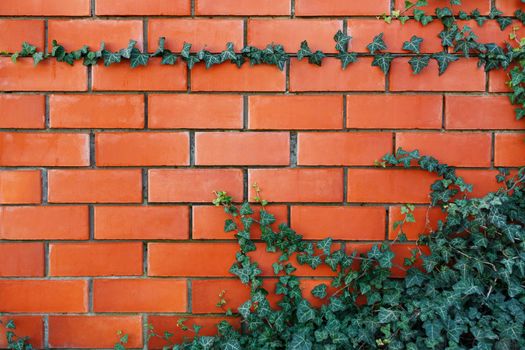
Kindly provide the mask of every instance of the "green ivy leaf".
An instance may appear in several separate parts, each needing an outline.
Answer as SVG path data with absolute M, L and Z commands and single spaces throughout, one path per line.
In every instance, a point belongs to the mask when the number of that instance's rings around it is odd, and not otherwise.
M 134 68 L 138 67 L 139 65 L 146 66 L 148 62 L 149 58 L 149 56 L 147 53 L 143 53 L 139 50 L 135 48 L 134 48 L 131 53 L 130 61 L 130 65 L 133 69 Z
M 335 34 L 334 39 L 336 43 L 335 47 L 338 52 L 342 53 L 346 53 L 348 49 L 348 45 L 352 37 L 344 33 L 340 30 L 337 30 L 339 31 Z
M 323 283 L 324 284 L 320 284 L 313 288 L 311 292 L 314 297 L 321 299 L 325 298 L 327 294 L 327 285 Z
M 413 53 L 420 53 L 420 48 L 421 44 L 423 41 L 423 39 L 414 35 L 411 38 L 409 41 L 405 41 L 402 48 Z
M 357 55 L 356 53 L 340 52 L 336 57 L 341 60 L 341 62 L 343 70 L 347 68 L 348 65 L 357 61 Z
M 389 72 L 391 64 L 394 58 L 390 53 L 386 53 L 382 54 L 376 54 L 373 59 L 372 66 L 376 66 L 380 68 L 384 73 L 385 75 Z
M 367 48 L 371 54 L 375 54 L 378 50 L 379 51 L 387 49 L 387 47 L 383 39 L 383 37 L 384 33 L 379 33 L 381 34 L 376 35 L 371 43 L 367 45 Z
M 419 74 L 422 70 L 428 66 L 430 60 L 430 56 L 414 56 L 408 62 L 410 65 L 414 74 Z
M 445 51 L 441 51 L 443 52 L 436 53 L 432 55 L 432 58 L 436 60 L 438 64 L 439 71 L 439 75 L 442 75 L 447 69 L 450 63 L 451 63 L 458 60 L 458 57 Z

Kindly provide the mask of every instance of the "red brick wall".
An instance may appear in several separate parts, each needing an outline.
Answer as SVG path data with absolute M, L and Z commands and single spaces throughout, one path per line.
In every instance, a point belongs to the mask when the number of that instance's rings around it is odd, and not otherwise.
M 309 240 L 330 236 L 357 246 L 392 236 L 391 223 L 398 219 L 400 203 L 426 204 L 432 176 L 417 170 L 384 170 L 374 167 L 374 160 L 399 147 L 418 150 L 461 168 L 458 172 L 475 185 L 475 196 L 495 188 L 495 167 L 525 165 L 524 122 L 517 122 L 505 93 L 505 73 L 486 74 L 476 67 L 476 59 L 460 59 L 440 78 L 434 63 L 419 76 L 413 75 L 405 59 L 397 59 L 386 77 L 364 57 L 343 72 L 337 60 L 328 57 L 321 68 L 293 59 L 283 73 L 274 67 L 220 65 L 208 70 L 199 65 L 189 73 L 184 65 L 162 66 L 154 58 L 149 66 L 133 69 L 124 64 L 89 69 L 78 63 L 73 66 L 48 60 L 34 68 L 30 58 L 13 64 L 7 56 L 0 58 L 0 314 L 16 320 L 20 334 L 31 336 L 35 347 L 111 348 L 118 329 L 130 334 L 130 347 L 142 347 L 145 325 L 151 322 L 159 333 L 169 329 L 182 338 L 175 321 L 184 316 L 212 330 L 222 311 L 215 306 L 222 289 L 230 308 L 249 296 L 228 273 L 236 248 L 231 235 L 223 232 L 224 213 L 210 205 L 213 190 L 226 190 L 237 200 L 254 199 L 249 186 L 257 181 L 279 220 L 288 222 Z M 334 53 L 333 34 L 341 28 L 354 37 L 350 50 L 364 53 L 373 36 L 383 31 L 391 52 L 401 52 L 401 43 L 415 34 L 425 39 L 422 52 L 440 51 L 437 22 L 424 28 L 416 22 L 387 24 L 374 18 L 394 6 L 385 0 L 0 0 L 0 51 L 16 51 L 24 40 L 44 50 L 54 38 L 70 50 L 87 44 L 94 48 L 103 40 L 112 51 L 126 46 L 130 37 L 152 52 L 159 36 L 167 36 L 166 47 L 178 52 L 184 40 L 194 43 L 194 49 L 222 50 L 226 42 L 264 46 L 270 42 L 281 43 L 290 52 L 297 51 L 300 41 L 307 39 L 312 48 Z M 482 41 L 504 41 L 510 29 L 502 33 L 493 22 L 474 29 Z M 522 5 L 519 0 L 496 0 L 497 7 L 509 14 Z M 489 13 L 491 0 L 468 0 L 464 5 Z M 259 252 L 263 271 L 270 276 L 272 258 Z M 298 270 L 306 276 L 327 276 L 327 270 Z M 415 216 L 424 222 L 424 211 L 418 208 Z M 413 240 L 418 230 L 407 231 Z

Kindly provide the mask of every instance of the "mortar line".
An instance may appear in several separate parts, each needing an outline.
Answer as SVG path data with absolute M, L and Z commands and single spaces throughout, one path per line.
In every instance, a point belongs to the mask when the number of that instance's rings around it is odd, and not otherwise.
M 243 171 L 243 201 L 246 202 L 248 201 L 250 188 L 249 179 L 249 174 L 248 169 L 245 168 L 241 171 Z
M 347 205 L 348 192 L 348 168 L 346 167 L 344 168 L 343 169 L 343 204 L 346 205 Z
M 43 314 L 43 325 L 42 323 L 43 329 L 43 343 L 44 349 L 49 349 L 49 315 L 45 314 L 44 316 Z
M 297 166 L 298 144 L 298 135 L 297 131 L 290 131 L 290 163 L 289 167 L 292 168 L 296 168 Z
M 248 107 L 249 107 L 248 103 L 249 98 L 247 94 L 243 94 L 243 130 L 247 131 L 249 127 L 249 111 Z
M 148 169 L 146 168 L 142 168 L 141 170 L 142 184 L 142 203 L 144 206 L 148 205 L 149 198 L 148 195 L 149 184 L 148 175 Z
M 148 25 L 149 21 L 147 17 L 143 17 L 143 31 L 142 36 L 143 34 L 143 52 L 149 52 L 148 31 Z
M 342 123 L 343 127 L 341 128 L 344 130 L 348 129 L 347 128 L 347 107 L 348 102 L 346 94 L 343 94 L 343 102 L 342 100 L 343 105 L 342 114 L 343 118 Z
M 144 129 L 147 130 L 149 129 L 149 121 L 148 123 L 149 117 L 149 95 L 146 91 L 144 94 Z
M 193 307 L 192 306 L 193 302 L 192 297 L 192 280 L 188 278 L 187 281 L 187 312 L 191 314 L 192 312 Z

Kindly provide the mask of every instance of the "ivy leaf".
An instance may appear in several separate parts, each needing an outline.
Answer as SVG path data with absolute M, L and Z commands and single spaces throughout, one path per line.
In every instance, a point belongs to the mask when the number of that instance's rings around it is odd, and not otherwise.
M 336 42 L 335 49 L 341 53 L 345 53 L 348 49 L 348 45 L 352 37 L 347 35 L 340 30 L 337 30 L 339 31 L 335 34 L 334 39 Z
M 160 37 L 158 41 L 158 47 L 156 51 L 152 54 L 152 57 L 157 57 L 164 56 L 165 50 L 165 37 Z
M 105 66 L 109 66 L 112 64 L 121 62 L 121 54 L 118 52 L 112 52 L 105 50 L 103 52 L 103 56 L 104 64 Z
M 311 350 L 313 345 L 311 341 L 307 338 L 304 332 L 293 333 L 292 339 L 287 347 L 287 349 L 292 350 Z
M 356 53 L 340 52 L 336 57 L 341 60 L 342 69 L 345 70 L 349 64 L 353 63 L 357 61 L 357 55 Z
M 130 59 L 133 51 L 137 42 L 134 40 L 130 40 L 127 48 L 125 49 L 121 49 L 120 51 L 120 55 L 125 58 L 128 59 Z
M 430 56 L 413 56 L 408 62 L 410 65 L 414 74 L 419 74 L 424 68 L 428 66 L 430 60 Z
M 226 350 L 242 350 L 242 348 L 238 341 L 235 339 L 230 339 L 223 345 L 223 349 Z
M 309 57 L 312 55 L 312 51 L 310 49 L 306 40 L 301 43 L 299 51 L 297 53 L 297 57 L 299 61 L 303 59 L 305 57 Z
M 512 24 L 512 19 L 508 17 L 500 17 L 496 19 L 496 21 L 499 25 L 501 30 L 503 31 L 504 30 L 510 25 Z
M 233 220 L 229 219 L 228 218 L 225 222 L 224 228 L 224 232 L 231 232 L 236 230 L 237 229 L 237 225 L 236 224 Z
M 177 61 L 177 55 L 168 50 L 165 50 L 162 55 L 162 57 L 161 64 L 166 65 L 174 65 Z
M 380 68 L 384 73 L 385 75 L 389 72 L 391 64 L 394 58 L 390 53 L 385 53 L 383 54 L 379 54 L 375 55 L 372 64 L 372 66 L 376 66 Z
M 215 338 L 211 336 L 202 336 L 200 337 L 198 342 L 201 347 L 205 350 L 212 349 L 212 347 L 215 341 Z
M 447 69 L 450 63 L 451 63 L 458 60 L 458 57 L 445 51 L 441 51 L 443 52 L 436 53 L 432 55 L 432 58 L 436 60 L 438 64 L 439 70 L 439 75 L 442 75 Z
M 132 68 L 136 68 L 140 65 L 146 66 L 148 62 L 149 58 L 149 54 L 145 53 L 143 53 L 139 50 L 135 48 L 133 48 L 130 59 L 130 65 Z
M 423 41 L 423 39 L 414 35 L 411 38 L 409 41 L 405 41 L 402 48 L 413 53 L 420 53 L 420 48 L 421 44 Z
M 322 65 L 322 60 L 327 56 L 321 51 L 318 50 L 310 56 L 308 57 L 308 61 L 310 64 L 314 64 L 320 66 Z
M 318 285 L 312 289 L 311 294 L 315 297 L 321 299 L 325 298 L 327 294 L 327 285 L 323 283 Z
M 22 49 L 19 54 L 21 55 L 19 56 L 32 56 L 36 51 L 36 47 L 26 42 L 23 42 L 22 45 Z
M 33 61 L 35 66 L 44 59 L 44 55 L 43 52 L 36 52 L 32 55 Z
M 378 322 L 384 324 L 397 321 L 398 319 L 397 313 L 393 310 L 382 307 L 379 310 L 378 318 Z
M 276 221 L 275 216 L 271 214 L 264 210 L 261 210 L 260 213 L 260 225 L 263 226 L 268 226 L 272 224 Z
M 249 202 L 244 202 L 240 209 L 239 213 L 242 215 L 249 215 L 253 214 L 253 211 L 251 207 Z
M 190 58 L 190 52 L 192 45 L 192 44 L 185 42 L 183 44 L 183 49 L 182 49 L 180 54 L 181 56 L 182 57 L 187 60 Z
M 325 255 L 329 255 L 331 250 L 333 240 L 331 239 L 333 238 L 327 238 L 317 243 L 317 247 L 322 250 Z
M 253 301 L 249 300 L 247 301 L 238 307 L 239 314 L 245 319 L 249 316 L 251 312 L 252 302 Z
M 296 314 L 298 321 L 298 322 L 303 324 L 314 319 L 315 317 L 315 312 L 311 307 L 307 300 L 303 299 L 299 304 L 297 308 Z
M 234 45 L 232 42 L 228 42 L 226 46 L 226 50 L 223 51 L 220 56 L 222 62 L 229 60 L 233 62 L 237 60 L 237 56 L 234 50 Z
M 387 47 L 383 39 L 383 37 L 384 33 L 380 33 L 374 37 L 372 42 L 371 43 L 367 45 L 367 48 L 371 54 L 375 54 L 378 51 L 382 50 L 387 49 Z

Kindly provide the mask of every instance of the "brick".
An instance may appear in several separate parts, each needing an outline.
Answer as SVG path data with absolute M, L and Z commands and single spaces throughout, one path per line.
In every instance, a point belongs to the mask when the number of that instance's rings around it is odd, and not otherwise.
M 343 71 L 341 67 L 341 61 L 334 58 L 325 58 L 321 67 L 310 64 L 305 60 L 299 61 L 296 59 L 291 59 L 290 78 L 290 91 L 383 91 L 385 88 L 385 75 L 378 69 L 373 69 L 370 67 L 372 60 L 369 58 L 360 58 L 359 61 L 350 65 Z
M 248 0 L 240 2 L 236 0 L 196 0 L 195 5 L 195 11 L 196 15 L 201 16 L 231 15 L 232 16 L 269 16 L 290 15 L 291 9 L 290 0 Z
M 494 162 L 495 166 L 513 166 L 520 167 L 525 165 L 525 133 L 502 134 L 498 133 L 495 137 L 495 157 Z
M 326 95 L 310 95 L 306 96 L 298 95 L 254 95 L 249 97 L 249 116 L 248 127 L 251 129 L 264 129 L 273 130 L 286 129 L 297 130 L 320 129 L 342 129 L 343 101 L 342 96 Z
M 249 184 L 257 183 L 260 187 L 262 191 L 262 198 L 271 202 L 338 202 L 342 200 L 343 194 L 343 174 L 342 169 L 251 169 L 249 172 Z M 250 201 L 253 201 L 255 195 L 254 191 L 250 191 Z
M 104 90 L 113 91 L 132 91 L 136 90 L 147 91 L 187 91 L 187 83 L 186 64 L 179 62 L 174 65 L 160 65 L 160 58 L 151 58 L 146 66 L 131 68 L 128 62 L 124 62 L 106 67 L 102 65 L 93 66 L 93 90 L 98 91 Z
M 89 165 L 89 137 L 87 134 L 69 133 L 31 133 L 27 132 L 21 133 L 14 133 L 6 132 L 0 134 L 0 165 L 5 166 L 84 166 Z
M 406 150 L 411 150 L 418 149 L 421 154 L 433 156 L 443 163 L 454 166 L 465 167 L 489 167 L 491 162 L 491 137 L 490 133 L 466 132 L 400 132 L 396 134 L 396 148 L 402 148 Z
M 87 68 L 81 64 L 77 64 L 73 66 L 52 60 L 46 60 L 39 63 L 35 68 L 32 58 L 20 58 L 14 64 L 9 57 L 0 57 L 0 91 L 86 91 L 87 87 Z
M 116 51 L 127 47 L 130 39 L 137 41 L 137 47 L 142 50 L 143 48 L 143 26 L 141 20 L 120 20 L 76 19 L 74 20 L 50 20 L 48 23 L 48 45 L 52 48 L 52 41 L 55 40 L 66 48 L 66 50 L 75 50 L 84 45 L 88 45 L 91 50 L 95 51 L 100 48 L 101 42 L 105 42 L 105 49 L 112 51 Z
M 40 203 L 42 197 L 41 180 L 41 175 L 39 170 L 15 171 L 9 171 L 5 170 L 0 172 L 0 204 L 36 204 Z
M 489 72 L 489 81 L 488 88 L 489 92 L 513 92 L 507 84 L 510 80 L 510 75 L 509 71 L 515 66 L 511 65 L 509 69 L 505 70 L 497 69 L 499 70 L 493 70 Z
M 128 336 L 128 341 L 125 347 L 134 348 L 140 348 L 143 346 L 142 327 L 142 321 L 141 316 L 68 316 L 50 316 L 48 328 L 49 336 L 49 346 L 55 348 L 86 348 L 90 349 L 99 348 L 112 348 L 118 339 L 117 332 L 120 331 Z
M 428 234 L 437 229 L 438 220 L 444 221 L 446 216 L 440 208 L 436 207 L 416 207 L 413 212 L 414 217 L 416 222 L 405 222 L 402 226 L 395 229 L 393 228 L 394 222 L 405 220 L 405 215 L 401 214 L 401 206 L 391 206 L 389 209 L 389 228 L 388 237 L 392 240 L 396 239 L 402 228 L 408 240 L 417 240 L 420 235 Z
M 381 133 L 373 132 L 346 132 L 342 133 L 330 132 L 324 133 L 299 133 L 298 138 L 298 165 L 374 165 L 375 161 L 380 159 L 383 155 L 392 151 L 393 142 L 392 139 L 392 133 L 385 132 Z
M 143 271 L 143 250 L 142 243 L 100 243 L 61 243 L 51 244 L 49 250 L 49 276 L 123 276 L 142 275 Z
M 348 190 L 347 200 L 350 202 L 393 203 L 428 203 L 431 184 L 438 179 L 436 176 L 421 170 L 389 169 L 349 169 L 347 182 Z
M 145 2 L 132 0 L 97 0 L 95 8 L 95 13 L 100 16 L 165 16 L 171 16 L 190 15 L 190 0 L 150 0 Z
M 288 133 L 276 132 L 207 132 L 195 134 L 195 143 L 196 147 L 195 156 L 197 165 L 288 165 L 290 162 L 290 138 Z
M 469 13 L 476 9 L 480 10 L 481 14 L 488 14 L 490 10 L 490 0 L 461 0 L 461 6 L 451 6 L 447 3 L 447 7 L 451 8 L 456 15 L 460 10 L 462 10 Z M 436 8 L 441 8 L 445 6 L 440 0 L 430 0 L 428 6 L 419 7 L 428 13 L 434 14 Z M 403 0 L 394 0 L 395 8 L 397 9 L 404 10 L 405 8 Z M 409 15 L 413 13 L 413 9 L 408 11 Z M 506 1 L 508 0 L 501 0 Z
M 503 96 L 485 95 L 481 96 L 463 95 L 447 95 L 445 98 L 445 127 L 449 129 L 473 130 L 516 129 L 525 129 L 525 124 L 517 120 L 515 114 L 515 108 L 510 102 L 508 96 Z
M 241 304 L 250 299 L 250 288 L 243 284 L 237 279 L 204 279 L 199 280 L 192 280 L 192 312 L 195 314 L 222 313 L 226 312 L 216 305 L 219 300 L 219 295 L 224 291 L 223 297 L 226 301 L 225 308 L 237 309 Z
M 485 43 L 494 43 L 500 45 L 502 48 L 505 47 L 505 43 L 509 42 L 509 38 L 512 33 L 514 33 L 514 28 L 518 28 L 516 32 L 517 37 L 521 37 L 525 34 L 525 30 L 519 26 L 522 24 L 519 21 L 515 20 L 506 28 L 502 31 L 499 25 L 496 21 L 486 21 L 483 26 L 479 26 L 474 20 L 465 22 L 468 25 L 472 28 L 474 33 L 478 36 L 478 42 Z
M 226 43 L 232 42 L 239 51 L 243 45 L 243 21 L 240 19 L 152 19 L 148 21 L 148 41 L 153 49 L 153 43 L 157 43 L 159 37 L 166 37 L 165 47 L 175 52 L 181 52 L 184 42 L 192 43 L 192 51 L 196 52 L 203 49 L 213 52 L 222 52 L 226 47 Z
M 0 96 L 0 128 L 34 129 L 43 129 L 45 126 L 45 97 L 41 95 L 18 95 L 4 94 Z
M 142 201 L 142 178 L 140 170 L 106 170 L 98 169 L 96 170 L 50 170 L 48 174 L 49 198 L 49 202 L 55 203 L 137 203 Z
M 15 321 L 16 329 L 16 333 L 24 336 L 29 338 L 28 341 L 34 348 L 39 349 L 43 347 L 44 329 L 44 325 L 42 316 L 25 316 L 7 315 L 9 316 L 0 317 L 0 321 L 5 324 L 11 320 Z M 0 330 L 0 348 L 8 348 L 6 333 L 9 330 L 2 327 Z
M 347 96 L 347 128 L 374 129 L 437 129 L 441 128 L 442 120 L 442 113 L 443 97 L 438 95 L 407 95 L 385 94 L 361 94 Z
M 0 243 L 0 254 L 2 257 L 2 263 L 0 266 L 0 277 L 40 277 L 44 276 L 44 247 L 43 243 Z
M 0 2 L 0 14 L 3 16 L 90 16 L 90 0 L 69 0 L 65 2 L 62 0 L 4 0 Z
M 284 71 L 280 71 L 277 67 L 268 65 L 260 65 L 252 66 L 248 63 L 239 68 L 232 64 L 223 64 L 219 66 L 215 66 L 208 70 L 201 64 L 195 66 L 191 73 L 191 85 L 192 91 L 284 91 L 286 83 L 286 76 Z
M 184 206 L 95 206 L 95 239 L 188 239 L 189 235 L 189 212 L 188 207 Z
M 0 306 L 0 311 L 5 312 L 48 313 L 87 312 L 88 300 L 88 288 L 87 281 L 83 280 L 0 280 L 0 298 L 3 302 Z M 35 291 L 38 291 L 38 298 L 35 298 Z
M 353 207 L 331 206 L 292 206 L 291 211 L 291 227 L 306 239 L 323 239 L 327 237 L 331 237 L 337 240 L 383 240 L 385 237 L 385 224 L 386 212 L 383 207 Z
M 148 197 L 150 202 L 209 202 L 215 197 L 213 191 L 225 191 L 237 201 L 242 198 L 243 190 L 243 175 L 241 170 L 232 169 L 153 169 L 149 171 L 149 193 Z
M 472 198 L 480 197 L 484 196 L 490 192 L 495 192 L 499 189 L 503 187 L 503 184 L 497 183 L 496 178 L 498 174 L 498 170 L 472 169 L 458 169 L 456 173 L 459 176 L 463 178 L 467 184 L 471 184 L 473 187 L 473 191 L 466 196 Z
M 23 42 L 27 42 L 37 47 L 37 51 L 43 51 L 44 47 L 44 20 L 20 20 L 2 19 L 0 22 L 0 51 L 13 53 L 21 50 L 22 44 Z
M 144 128 L 144 97 L 140 95 L 107 94 L 99 95 L 78 95 L 71 94 L 67 95 L 50 95 L 50 127 L 55 128 Z
M 176 129 L 240 129 L 243 125 L 243 96 L 235 95 L 191 94 L 177 94 L 173 95 L 159 94 L 153 94 L 148 96 L 148 127 L 155 129 L 169 128 Z
M 525 4 L 523 3 L 519 0 L 496 0 L 495 5 L 497 9 L 504 12 L 504 14 L 508 16 L 513 15 L 517 9 L 525 10 Z
M 277 43 L 282 45 L 286 51 L 295 53 L 299 50 L 301 42 L 305 40 L 307 41 L 312 50 L 320 50 L 324 52 L 331 53 L 336 52 L 333 37 L 336 32 L 342 29 L 342 21 L 338 20 L 284 19 L 252 19 L 248 21 L 248 35 L 247 39 L 249 45 L 264 48 L 271 43 Z
M 183 279 L 99 279 L 94 281 L 93 289 L 94 311 L 97 312 L 186 312 L 187 306 L 187 282 Z M 128 292 L 123 294 L 123 290 Z
M 337 0 L 297 0 L 295 6 L 295 15 L 300 16 L 377 16 L 383 13 L 388 13 L 390 9 L 390 0 L 375 0 L 364 2 L 356 1 L 348 2 L 344 2 Z
M 88 208 L 85 206 L 5 206 L 0 208 L 0 239 L 15 240 L 81 240 L 89 238 L 89 231 Z
M 125 132 L 113 133 L 106 132 L 96 134 L 95 141 L 96 164 L 100 166 L 138 166 L 189 165 L 189 134 L 181 132 L 143 132 L 123 133 Z
M 390 89 L 393 91 L 485 91 L 485 74 L 483 70 L 478 68 L 475 60 L 461 59 L 455 62 L 452 62 L 446 72 L 440 76 L 438 74 L 438 68 L 436 60 L 430 60 L 428 67 L 415 76 L 412 71 L 407 58 L 399 58 L 392 62 L 390 77 Z M 467 75 L 470 79 L 464 79 Z

